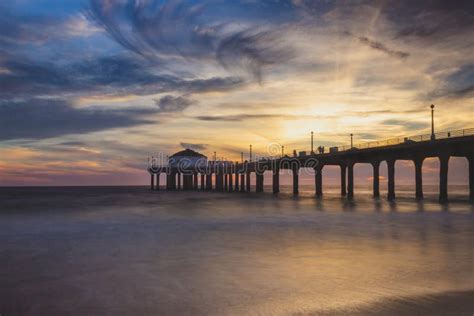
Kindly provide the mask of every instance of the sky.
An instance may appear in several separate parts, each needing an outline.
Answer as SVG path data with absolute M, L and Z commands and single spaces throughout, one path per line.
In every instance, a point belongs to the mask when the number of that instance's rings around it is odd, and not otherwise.
M 300 0 L 270 1 L 234 0 L 175 1 L 133 0 L 15 0 L 0 3 L 0 185 L 110 185 L 145 184 L 150 180 L 146 172 L 147 157 L 172 154 L 184 148 L 194 149 L 210 157 L 215 153 L 229 160 L 239 160 L 242 150 L 247 157 L 250 143 L 255 154 L 265 156 L 283 145 L 286 152 L 310 150 L 310 132 L 314 130 L 315 144 L 328 147 L 349 144 L 351 132 L 357 142 L 430 133 L 430 105 L 435 104 L 435 125 L 437 132 L 474 127 L 474 1 L 410 0 L 352 1 Z M 450 161 L 450 183 L 467 183 L 465 159 L 458 158 Z M 413 164 L 401 161 L 397 166 L 397 180 L 412 182 L 414 177 Z M 437 160 L 425 162 L 424 172 L 429 181 L 437 181 Z M 370 168 L 362 167 L 355 175 L 362 181 L 370 181 Z M 328 182 L 337 181 L 337 172 L 328 172 Z

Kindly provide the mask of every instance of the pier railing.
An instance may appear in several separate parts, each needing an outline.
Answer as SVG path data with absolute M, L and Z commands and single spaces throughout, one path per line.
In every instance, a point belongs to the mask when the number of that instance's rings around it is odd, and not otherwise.
M 337 150 L 332 151 L 345 151 L 355 149 L 364 149 L 397 145 L 401 144 L 405 144 L 417 142 L 432 141 L 432 134 L 424 134 L 422 135 L 418 135 L 406 137 L 400 137 L 394 138 L 378 141 L 371 141 L 362 143 L 354 144 L 352 147 L 348 145 L 337 147 Z M 470 129 L 465 129 L 450 131 L 439 132 L 434 134 L 434 138 L 436 140 L 474 135 L 474 128 L 468 128 Z M 331 149 L 325 150 L 325 153 L 329 153 Z
M 404 137 L 397 137 L 383 140 L 375 141 L 371 141 L 359 143 L 354 144 L 353 146 L 349 145 L 338 146 L 332 147 L 325 147 L 323 153 L 325 154 L 341 152 L 352 150 L 366 149 L 390 146 L 413 143 L 429 141 L 433 140 L 431 134 L 423 134 L 419 135 Z M 458 130 L 448 131 L 439 132 L 434 134 L 434 140 L 444 139 L 468 136 L 474 136 L 474 128 L 470 128 L 468 129 L 462 129 Z M 277 159 L 281 158 L 281 156 L 268 156 L 255 159 L 257 160 L 268 160 Z M 310 151 L 303 153 L 309 155 Z
M 433 139 L 431 134 L 427 134 L 404 137 L 399 137 L 377 141 L 372 141 L 354 144 L 353 146 L 347 145 L 335 147 L 324 148 L 324 154 L 348 151 L 351 150 L 355 150 L 375 148 L 414 143 L 436 140 L 461 137 L 474 135 L 474 128 L 469 128 L 467 129 L 463 129 L 450 131 L 446 131 L 435 133 Z M 281 156 L 257 156 L 250 162 L 267 161 L 281 158 Z M 231 161 L 212 161 L 210 160 L 207 162 L 209 166 L 231 164 Z M 154 168 L 164 168 L 168 167 L 167 162 L 161 161 L 161 164 L 151 162 Z M 150 159 L 148 164 L 150 167 Z M 306 153 L 310 155 L 310 152 Z M 301 156 L 300 152 L 299 156 Z

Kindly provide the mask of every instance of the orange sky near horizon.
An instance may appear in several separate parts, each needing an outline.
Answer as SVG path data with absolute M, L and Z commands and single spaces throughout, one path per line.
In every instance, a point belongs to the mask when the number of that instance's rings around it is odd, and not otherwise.
M 218 157 L 238 162 L 242 151 L 247 157 L 249 144 L 253 145 L 254 155 L 269 156 L 269 148 L 284 146 L 286 152 L 310 150 L 310 132 L 314 131 L 315 148 L 347 145 L 353 132 L 355 143 L 430 133 L 430 105 L 435 104 L 435 131 L 446 131 L 473 127 L 474 101 L 474 21 L 471 9 L 434 3 L 426 5 L 405 1 L 362 1 L 357 4 L 344 1 L 302 1 L 182 2 L 95 1 L 61 3 L 45 0 L 57 9 L 54 13 L 31 1 L 5 4 L 0 10 L 2 16 L 0 45 L 0 186 L 27 185 L 139 185 L 148 183 L 147 157 L 172 154 L 184 148 L 195 149 L 211 158 L 216 151 Z M 466 159 L 452 158 L 450 164 L 450 184 L 467 184 Z M 413 165 L 401 161 L 397 166 L 397 182 L 404 183 L 414 180 Z M 426 183 L 436 183 L 438 170 L 436 160 L 428 160 L 424 167 Z M 371 173 L 364 165 L 356 168 L 356 178 L 359 183 L 370 181 Z M 328 169 L 325 183 L 338 183 L 337 173 Z M 131 12 L 126 3 L 134 4 L 137 11 Z

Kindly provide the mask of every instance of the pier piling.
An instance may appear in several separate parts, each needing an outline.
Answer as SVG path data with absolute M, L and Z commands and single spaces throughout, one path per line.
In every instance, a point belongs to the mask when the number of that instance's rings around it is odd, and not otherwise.
M 278 193 L 280 192 L 279 183 L 279 168 L 275 166 L 274 165 L 272 172 L 272 183 L 273 193 Z
M 390 200 L 394 200 L 395 198 L 395 162 L 397 162 L 393 159 L 389 159 L 385 162 L 387 163 L 388 173 L 388 190 L 387 199 Z
M 373 163 L 372 161 L 373 173 L 373 196 L 374 198 L 378 198 L 380 195 L 380 180 L 379 175 L 380 165 L 380 161 L 374 161 Z
M 348 188 L 347 196 L 350 200 L 351 199 L 354 197 L 354 180 L 353 171 L 354 165 L 353 163 L 349 163 L 347 166 L 348 176 L 348 183 L 347 190 Z
M 417 199 L 423 199 L 424 197 L 423 189 L 422 172 L 422 167 L 424 159 L 423 157 L 414 160 L 415 170 L 415 195 Z
M 448 173 L 450 157 L 466 157 L 469 163 L 468 171 L 469 183 L 469 200 L 474 202 L 474 128 L 438 134 L 432 141 L 422 135 L 412 137 L 398 138 L 383 141 L 333 148 L 329 151 L 320 151 L 309 156 L 303 151 L 298 155 L 295 150 L 292 156 L 260 158 L 254 161 L 231 162 L 227 161 L 207 161 L 205 156 L 198 153 L 191 153 L 193 157 L 199 156 L 205 160 L 183 170 L 176 164 L 158 166 L 159 170 L 149 166 L 148 171 L 150 175 L 150 190 L 160 190 L 160 173 L 166 173 L 166 190 L 186 189 L 198 189 L 200 176 L 200 190 L 233 191 L 248 192 L 252 191 L 251 174 L 255 171 L 255 192 L 264 192 L 264 170 L 272 170 L 272 190 L 274 194 L 280 192 L 280 169 L 292 171 L 293 195 L 299 195 L 299 171 L 301 167 L 308 168 L 310 161 L 315 172 L 314 181 L 316 197 L 321 197 L 323 193 L 323 179 L 322 171 L 324 166 L 340 166 L 340 194 L 351 200 L 354 196 L 354 165 L 358 163 L 371 164 L 373 171 L 373 197 L 377 199 L 380 195 L 380 165 L 382 161 L 386 161 L 388 172 L 388 185 L 387 200 L 394 200 L 396 195 L 395 180 L 395 169 L 397 160 L 413 161 L 415 169 L 415 195 L 417 199 L 423 199 L 423 189 L 422 168 L 424 160 L 428 158 L 438 158 L 440 162 L 439 175 L 439 202 L 448 202 Z
M 264 177 L 263 173 L 257 172 L 256 175 L 256 192 L 263 192 L 264 190 L 264 186 L 263 188 L 264 182 Z
M 292 168 L 293 180 L 293 193 L 294 195 L 298 195 L 299 193 L 299 166 L 295 164 L 294 164 Z
M 246 174 L 246 192 L 250 192 L 251 190 L 251 174 L 249 170 Z
M 322 171 L 323 167 L 322 165 L 318 165 L 315 169 L 314 167 L 315 177 L 315 193 L 317 198 L 322 197 L 323 193 L 322 182 Z
M 471 202 L 474 202 L 474 155 L 472 155 L 468 157 L 469 169 L 469 198 Z
M 235 175 L 234 173 L 235 181 L 235 186 L 234 191 L 238 192 L 239 190 L 239 178 L 240 176 L 237 169 L 237 163 L 235 166 Z
M 341 164 L 340 167 L 340 173 L 341 191 L 341 196 L 345 196 L 347 195 L 346 178 L 346 172 L 347 168 L 345 164 Z
M 439 157 L 440 163 L 440 171 L 439 175 L 440 179 L 439 188 L 439 201 L 442 202 L 447 202 L 448 198 L 448 172 L 449 156 L 447 155 L 443 155 Z

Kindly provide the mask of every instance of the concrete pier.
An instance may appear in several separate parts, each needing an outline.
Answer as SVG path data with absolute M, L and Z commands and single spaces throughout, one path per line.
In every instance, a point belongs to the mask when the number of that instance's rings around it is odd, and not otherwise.
M 231 170 L 228 175 L 228 191 L 231 192 L 233 191 L 233 174 Z
M 263 192 L 264 190 L 264 177 L 263 173 L 256 173 L 256 192 Z
M 439 186 L 439 201 L 442 202 L 446 202 L 448 199 L 448 168 L 449 158 L 451 158 L 447 155 L 442 155 L 439 157 L 440 163 L 440 171 L 439 175 L 440 179 Z
M 235 187 L 234 189 L 237 193 L 239 190 L 239 180 L 240 176 L 238 172 L 237 167 L 235 169 L 234 180 L 235 178 Z
M 293 183 L 293 193 L 294 195 L 298 195 L 299 193 L 299 166 L 296 166 L 294 163 L 292 167 Z
M 345 164 L 341 164 L 340 167 L 340 176 L 341 196 L 345 196 L 347 195 L 346 178 L 346 173 L 347 167 Z
M 354 175 L 353 171 L 354 165 L 353 163 L 349 163 L 347 166 L 348 179 L 347 180 L 348 183 L 347 188 L 347 196 L 350 200 L 351 199 L 354 197 Z
M 193 175 L 193 184 L 192 188 L 195 190 L 199 189 L 198 188 L 198 174 L 196 171 Z
M 183 172 L 182 177 L 182 189 L 185 190 L 191 190 L 194 188 L 193 183 L 193 175 L 191 174 L 184 174 Z
M 420 157 L 422 158 L 417 158 L 412 161 L 414 161 L 415 169 L 415 195 L 417 199 L 424 199 L 423 188 L 422 173 L 422 169 L 424 158 Z
M 250 192 L 251 190 L 251 173 L 249 170 L 246 174 L 246 192 Z
M 279 193 L 280 191 L 279 182 L 279 176 L 280 170 L 278 166 L 274 166 L 272 172 L 272 188 L 273 193 Z
M 387 163 L 388 177 L 388 187 L 387 200 L 391 200 L 395 199 L 395 162 L 397 162 L 393 159 L 389 159 L 385 162 Z
M 373 173 L 373 197 L 376 198 L 380 197 L 380 179 L 379 175 L 380 165 L 380 161 L 374 161 L 373 163 L 372 161 Z
M 471 202 L 474 202 L 474 155 L 472 155 L 468 157 L 469 169 L 469 198 Z
M 393 139 L 348 147 L 332 148 L 329 152 L 307 155 L 303 152 L 299 155 L 285 156 L 274 158 L 260 158 L 256 161 L 239 163 L 223 162 L 216 161 L 210 162 L 205 161 L 204 169 L 181 170 L 175 167 L 160 166 L 156 169 L 149 168 L 151 189 L 159 189 L 159 173 L 166 173 L 166 189 L 171 190 L 189 188 L 187 179 L 188 170 L 191 177 L 190 188 L 198 189 L 198 173 L 201 177 L 201 189 L 223 191 L 232 191 L 251 192 L 251 175 L 255 172 L 255 192 L 264 192 L 264 171 L 269 170 L 272 175 L 272 190 L 274 194 L 280 192 L 280 170 L 291 170 L 292 175 L 293 192 L 296 196 L 299 192 L 299 168 L 314 168 L 315 172 L 314 181 L 316 197 L 321 197 L 323 193 L 323 167 L 332 165 L 340 167 L 341 196 L 346 196 L 350 199 L 354 197 L 354 165 L 358 163 L 371 164 L 373 171 L 373 196 L 377 199 L 380 195 L 380 168 L 381 162 L 385 161 L 387 165 L 388 185 L 387 199 L 392 200 L 396 198 L 395 178 L 395 165 L 397 160 L 413 161 L 415 169 L 415 196 L 418 200 L 423 198 L 423 190 L 422 167 L 425 159 L 436 157 L 440 160 L 439 177 L 440 181 L 439 190 L 439 202 L 446 202 L 448 198 L 448 173 L 450 157 L 465 157 L 469 162 L 469 200 L 474 201 L 474 129 L 437 134 L 433 139 L 424 135 L 414 137 Z M 194 156 L 204 156 L 194 152 Z
M 223 191 L 224 189 L 224 170 L 222 166 L 218 166 L 217 169 L 215 176 L 216 178 L 216 190 L 219 191 Z
M 322 176 L 323 165 L 318 165 L 315 169 L 314 167 L 315 175 L 315 193 L 316 197 L 322 197 L 323 193 L 322 182 L 323 181 Z
M 211 174 L 210 172 L 205 175 L 206 181 L 206 190 L 211 190 L 213 189 L 212 184 L 212 172 Z
M 167 186 L 166 186 L 168 190 L 176 190 L 176 176 L 177 174 L 175 172 L 171 171 L 171 172 L 167 174 Z

